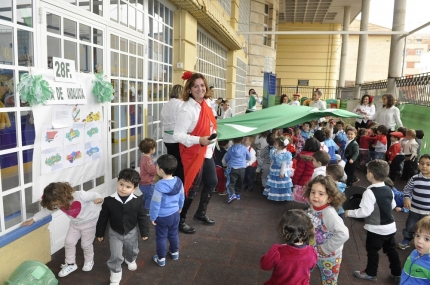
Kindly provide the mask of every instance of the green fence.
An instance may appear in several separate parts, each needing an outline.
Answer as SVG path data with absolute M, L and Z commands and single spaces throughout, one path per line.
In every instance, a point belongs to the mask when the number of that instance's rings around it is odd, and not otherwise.
M 430 153 L 430 123 L 429 116 L 430 108 L 425 106 L 421 106 L 412 104 L 403 104 L 398 106 L 401 114 L 401 118 L 403 125 L 409 129 L 419 130 L 423 130 L 424 134 L 424 137 L 422 141 L 421 150 L 421 154 Z

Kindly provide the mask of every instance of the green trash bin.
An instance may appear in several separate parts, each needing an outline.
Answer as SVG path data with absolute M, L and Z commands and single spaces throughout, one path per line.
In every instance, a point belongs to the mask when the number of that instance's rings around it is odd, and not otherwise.
M 38 261 L 33 260 L 29 260 L 22 263 L 16 268 L 9 278 L 9 279 L 4 282 L 4 285 L 57 285 L 58 281 L 52 271 L 44 264 Z

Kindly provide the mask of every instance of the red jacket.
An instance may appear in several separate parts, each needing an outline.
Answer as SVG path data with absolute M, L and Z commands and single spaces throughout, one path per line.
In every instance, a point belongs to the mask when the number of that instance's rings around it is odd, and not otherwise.
M 373 141 L 374 137 L 366 136 L 360 136 L 359 143 L 359 148 L 362 149 L 369 149 L 370 143 Z
M 401 152 L 401 146 L 399 142 L 396 142 L 392 144 L 391 145 L 387 151 L 388 157 L 389 162 L 392 162 L 393 160 L 397 155 L 397 154 Z
M 298 185 L 302 186 L 306 185 L 311 178 L 314 170 L 314 166 L 312 162 L 312 156 L 314 152 L 306 151 L 302 151 L 297 157 L 297 163 L 293 178 L 292 177 L 293 183 L 294 185 Z

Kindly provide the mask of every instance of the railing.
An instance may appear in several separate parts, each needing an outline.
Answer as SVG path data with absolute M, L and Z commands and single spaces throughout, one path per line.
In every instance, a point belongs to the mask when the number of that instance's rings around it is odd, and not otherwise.
M 306 97 L 310 99 L 312 98 L 312 94 L 317 88 L 321 91 L 323 95 L 322 95 L 321 99 L 325 100 L 326 99 L 335 99 L 336 97 L 336 92 L 337 88 L 326 87 L 322 87 L 300 86 L 278 86 L 276 96 L 282 96 L 280 95 L 285 94 L 289 97 L 290 101 L 293 97 L 293 94 L 297 93 L 301 95 L 301 98 Z
M 430 73 L 425 73 L 411 76 L 407 76 L 396 79 L 396 85 L 398 89 L 398 99 L 399 103 L 408 103 L 418 105 L 426 106 L 430 106 Z

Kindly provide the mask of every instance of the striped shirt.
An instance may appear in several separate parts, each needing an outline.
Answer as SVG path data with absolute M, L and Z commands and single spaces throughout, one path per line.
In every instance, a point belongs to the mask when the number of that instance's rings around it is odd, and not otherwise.
M 420 174 L 414 175 L 408 182 L 404 189 L 404 198 L 408 198 L 411 199 L 411 211 L 419 214 L 426 215 L 430 215 L 430 177 L 428 178 L 424 177 L 420 172 Z

